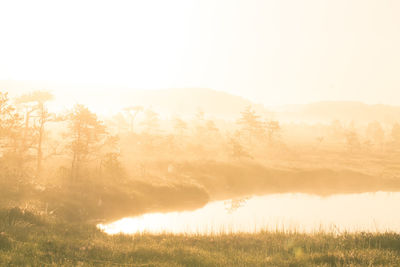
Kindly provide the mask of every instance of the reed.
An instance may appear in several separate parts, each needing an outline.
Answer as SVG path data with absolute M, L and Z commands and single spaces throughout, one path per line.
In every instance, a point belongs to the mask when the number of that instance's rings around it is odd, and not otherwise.
M 205 235 L 197 234 L 162 234 L 108 235 L 98 229 L 93 225 L 67 223 L 50 218 L 37 215 L 17 209 L 2 209 L 0 213 L 0 266 L 7 266 L 351 266 L 398 266 L 400 259 L 400 235 L 396 233 L 368 233 L 364 232 L 352 233 L 343 232 L 339 234 L 323 231 L 307 234 L 289 230 L 283 231 L 262 231 L 254 234 L 244 233 L 229 234 L 225 233 Z

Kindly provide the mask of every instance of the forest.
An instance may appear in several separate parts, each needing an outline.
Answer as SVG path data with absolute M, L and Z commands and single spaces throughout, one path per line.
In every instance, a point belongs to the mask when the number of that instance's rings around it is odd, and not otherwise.
M 206 235 L 137 233 L 133 235 L 109 235 L 95 227 L 100 223 L 109 223 L 123 218 L 147 213 L 192 210 L 200 208 L 212 201 L 232 199 L 228 212 L 240 208 L 249 196 L 283 193 L 304 193 L 321 196 L 337 194 L 385 191 L 398 191 L 400 184 L 398 173 L 400 146 L 400 124 L 374 121 L 367 123 L 333 121 L 325 123 L 281 122 L 270 113 L 262 114 L 250 105 L 239 111 L 239 116 L 233 120 L 216 118 L 199 109 L 194 113 L 165 117 L 155 111 L 155 107 L 136 105 L 122 107 L 118 113 L 108 116 L 98 116 L 85 105 L 75 104 L 71 109 L 60 112 L 50 112 L 48 106 L 57 97 L 47 91 L 32 91 L 11 99 L 5 91 L 0 93 L 0 263 L 5 265 L 48 266 L 179 266 L 289 266 L 388 265 L 398 263 L 399 239 L 396 233 L 343 233 L 339 235 L 325 231 L 308 234 L 299 233 L 292 229 L 252 233 L 226 233 Z
M 71 221 L 105 222 L 152 211 L 185 210 L 201 207 L 211 201 L 274 193 L 297 192 L 324 195 L 398 190 L 400 185 L 398 177 L 398 156 L 400 152 L 400 125 L 396 123 L 390 124 L 374 121 L 364 124 L 353 121 L 347 123 L 335 120 L 325 123 L 282 123 L 269 114 L 261 115 L 250 106 L 245 107 L 234 120 L 214 119 L 201 109 L 191 115 L 163 117 L 151 107 L 137 105 L 122 107 L 119 112 L 111 116 L 98 116 L 84 105 L 76 104 L 69 110 L 56 113 L 50 112 L 47 106 L 54 100 L 54 95 L 47 91 L 33 91 L 10 99 L 7 92 L 1 92 L 0 104 L 1 154 L 0 161 L 1 207 L 17 207 L 62 218 Z

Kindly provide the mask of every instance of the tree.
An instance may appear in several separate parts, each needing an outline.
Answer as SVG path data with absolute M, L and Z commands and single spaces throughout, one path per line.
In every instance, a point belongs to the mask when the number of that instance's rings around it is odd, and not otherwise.
M 8 97 L 8 93 L 0 92 L 0 144 L 3 151 L 11 149 L 15 155 L 19 152 L 20 146 L 19 142 L 21 138 L 22 118 L 17 112 L 14 106 L 11 105 Z
M 215 133 L 219 132 L 219 130 L 216 125 L 214 121 L 212 120 L 207 120 L 206 125 L 206 129 L 208 133 Z
M 159 128 L 159 114 L 150 109 L 147 109 L 145 113 L 145 117 L 143 121 L 141 123 L 144 127 L 146 132 L 149 134 L 155 133 L 158 132 Z
M 256 114 L 256 112 L 250 107 L 252 106 L 247 106 L 244 111 L 241 112 L 241 117 L 237 120 L 237 124 L 241 126 L 241 132 L 245 134 L 247 137 L 250 144 L 254 138 L 259 138 L 263 136 L 264 132 L 264 126 L 261 120 L 260 121 L 260 116 Z
M 281 128 L 279 122 L 280 121 L 276 121 L 270 120 L 268 121 L 267 121 L 265 125 L 266 127 L 268 139 L 269 142 L 272 143 L 275 136 L 280 132 Z
M 195 133 L 198 139 L 199 139 L 200 143 L 202 143 L 200 140 L 204 138 L 206 135 L 206 125 L 205 115 L 204 111 L 200 108 L 197 108 L 193 122 Z
M 16 178 L 24 173 L 23 163 L 25 162 L 22 156 L 20 149 L 21 145 L 22 129 L 22 118 L 16 111 L 15 107 L 11 105 L 7 93 L 0 92 L 0 160 L 0 177 L 3 176 L 4 180 L 2 181 L 7 181 L 9 172 L 13 174 L 9 176 L 14 179 L 18 179 Z
M 205 115 L 204 111 L 200 108 L 197 108 L 197 110 L 195 116 L 195 120 L 201 123 L 201 122 L 205 120 Z
M 129 106 L 131 107 L 124 108 L 124 110 L 128 116 L 130 124 L 129 132 L 133 133 L 133 129 L 134 121 L 139 112 L 141 112 L 143 111 L 143 107 L 141 106 Z
M 26 105 L 26 115 L 25 120 L 24 141 L 23 145 L 25 149 L 29 127 L 30 118 L 33 117 L 35 126 L 33 130 L 35 132 L 31 135 L 37 139 L 36 144 L 37 155 L 36 158 L 36 178 L 40 177 L 42 165 L 43 153 L 42 146 L 45 133 L 45 124 L 53 118 L 52 114 L 49 113 L 45 105 L 46 102 L 53 100 L 54 96 L 50 92 L 42 91 L 35 91 L 28 94 L 23 95 L 17 99 L 17 103 Z M 36 127 L 36 121 L 39 124 Z
M 376 144 L 382 146 L 384 139 L 384 131 L 380 123 L 375 121 L 368 124 L 366 132 L 367 138 L 372 141 Z
M 30 127 L 31 115 L 34 111 L 35 112 L 36 108 L 33 103 L 27 102 L 25 102 L 25 97 L 21 97 L 16 99 L 16 104 L 22 106 L 24 114 L 24 124 L 23 137 L 20 144 L 20 151 L 26 152 L 32 144 L 27 144 L 28 140 L 28 137 L 33 138 L 32 128 Z M 31 141 L 30 139 L 31 143 L 33 143 L 32 139 Z
M 104 143 L 106 139 L 107 133 L 105 127 L 102 122 L 98 120 L 97 115 L 84 106 L 79 104 L 77 104 L 69 114 L 70 142 L 69 148 L 72 153 L 71 172 L 71 180 L 74 181 L 79 178 L 82 163 L 88 160 L 92 156 L 96 154 Z
M 10 143 L 16 143 L 16 139 L 20 132 L 19 131 L 21 127 L 21 117 L 16 111 L 15 107 L 10 104 L 8 96 L 8 93 L 0 92 L 0 144 L 3 149 L 12 146 L 15 150 L 19 147 Z
M 395 123 L 392 128 L 391 135 L 395 144 L 398 145 L 400 145 L 400 124 L 396 123 Z
M 236 159 L 247 158 L 253 159 L 249 152 L 247 152 L 243 145 L 242 145 L 237 137 L 239 136 L 239 133 L 236 133 L 236 136 L 232 137 L 229 139 L 230 153 L 231 156 Z
M 356 150 L 360 149 L 361 143 L 360 145 L 359 137 L 356 131 L 354 130 L 348 130 L 345 134 L 345 136 L 347 147 L 348 148 L 350 152 L 354 152 Z
M 336 139 L 342 139 L 345 131 L 343 126 L 339 120 L 336 120 L 332 121 L 329 127 L 330 131 L 332 137 Z
M 186 122 L 181 119 L 177 117 L 173 119 L 173 127 L 176 132 L 181 136 L 183 136 L 184 132 L 186 131 L 188 127 Z
M 130 122 L 128 122 L 126 117 L 123 113 L 119 112 L 110 119 L 107 121 L 107 125 L 108 125 L 120 133 L 123 132 L 129 132 L 131 127 Z

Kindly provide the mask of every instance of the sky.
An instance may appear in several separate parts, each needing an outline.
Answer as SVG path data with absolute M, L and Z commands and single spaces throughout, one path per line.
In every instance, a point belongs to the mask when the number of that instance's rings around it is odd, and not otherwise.
M 400 1 L 392 0 L 243 0 L 195 0 L 91 1 L 34 1 L 2 0 L 0 4 L 0 80 L 15 80 L 54 81 L 62 83 L 100 84 L 115 85 L 139 89 L 182 88 L 190 87 L 209 88 L 236 94 L 267 105 L 295 104 L 326 100 L 347 100 L 400 105 Z

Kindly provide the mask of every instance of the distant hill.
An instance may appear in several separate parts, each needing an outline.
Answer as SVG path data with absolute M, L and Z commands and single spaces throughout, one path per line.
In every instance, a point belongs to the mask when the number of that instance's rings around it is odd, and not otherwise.
M 388 124 L 400 121 L 400 107 L 379 104 L 375 105 L 370 105 L 359 102 L 328 101 L 306 104 L 282 106 L 274 109 L 265 107 L 260 104 L 256 104 L 245 98 L 228 93 L 205 88 L 193 88 L 146 90 L 140 90 L 117 86 L 64 84 L 62 85 L 54 83 L 38 82 L 0 81 L 0 91 L 9 91 L 11 96 L 16 96 L 34 90 L 46 90 L 53 91 L 56 95 L 56 101 L 53 105 L 69 108 L 75 103 L 87 104 L 91 109 L 100 114 L 117 113 L 127 106 L 138 105 L 153 109 L 163 116 L 171 116 L 178 115 L 184 117 L 193 117 L 198 110 L 202 110 L 206 116 L 222 119 L 233 120 L 237 119 L 244 108 L 250 105 L 255 109 L 257 113 L 265 117 L 277 119 L 286 122 L 304 122 L 315 123 L 322 122 L 329 123 L 334 120 L 345 122 L 367 123 L 375 120 Z
M 261 105 L 256 105 L 247 99 L 224 92 L 214 90 L 205 88 L 183 88 L 181 89 L 147 90 L 142 90 L 126 92 L 122 94 L 127 100 L 126 104 L 142 105 L 148 107 L 152 107 L 160 112 L 164 114 L 191 116 L 200 110 L 209 116 L 227 119 L 237 118 L 244 109 L 245 107 L 250 105 L 260 113 L 267 113 L 266 109 Z
M 13 97 L 34 90 L 46 90 L 53 91 L 56 95 L 56 99 L 58 105 L 70 106 L 75 103 L 80 103 L 85 104 L 98 113 L 103 113 L 110 112 L 115 113 L 120 111 L 127 106 L 138 105 L 153 109 L 164 116 L 172 116 L 177 115 L 185 117 L 193 117 L 198 110 L 202 110 L 206 116 L 223 119 L 236 119 L 244 109 L 245 107 L 250 105 L 260 114 L 269 114 L 263 105 L 253 103 L 245 98 L 220 91 L 204 88 L 192 88 L 147 90 L 133 89 L 125 87 L 102 86 L 91 86 L 68 84 L 70 85 L 61 85 L 53 83 L 29 82 L 11 82 L 0 81 L 0 90 L 9 92 Z
M 319 102 L 301 105 L 290 105 L 280 108 L 281 112 L 277 113 L 279 119 L 287 121 L 325 122 L 330 122 L 334 120 L 339 120 L 343 122 L 349 122 L 353 121 L 359 123 L 367 123 L 373 121 L 377 121 L 389 124 L 400 121 L 400 106 L 392 106 L 380 104 L 372 105 L 364 104 L 366 103 L 356 102 L 326 101 L 324 102 Z

